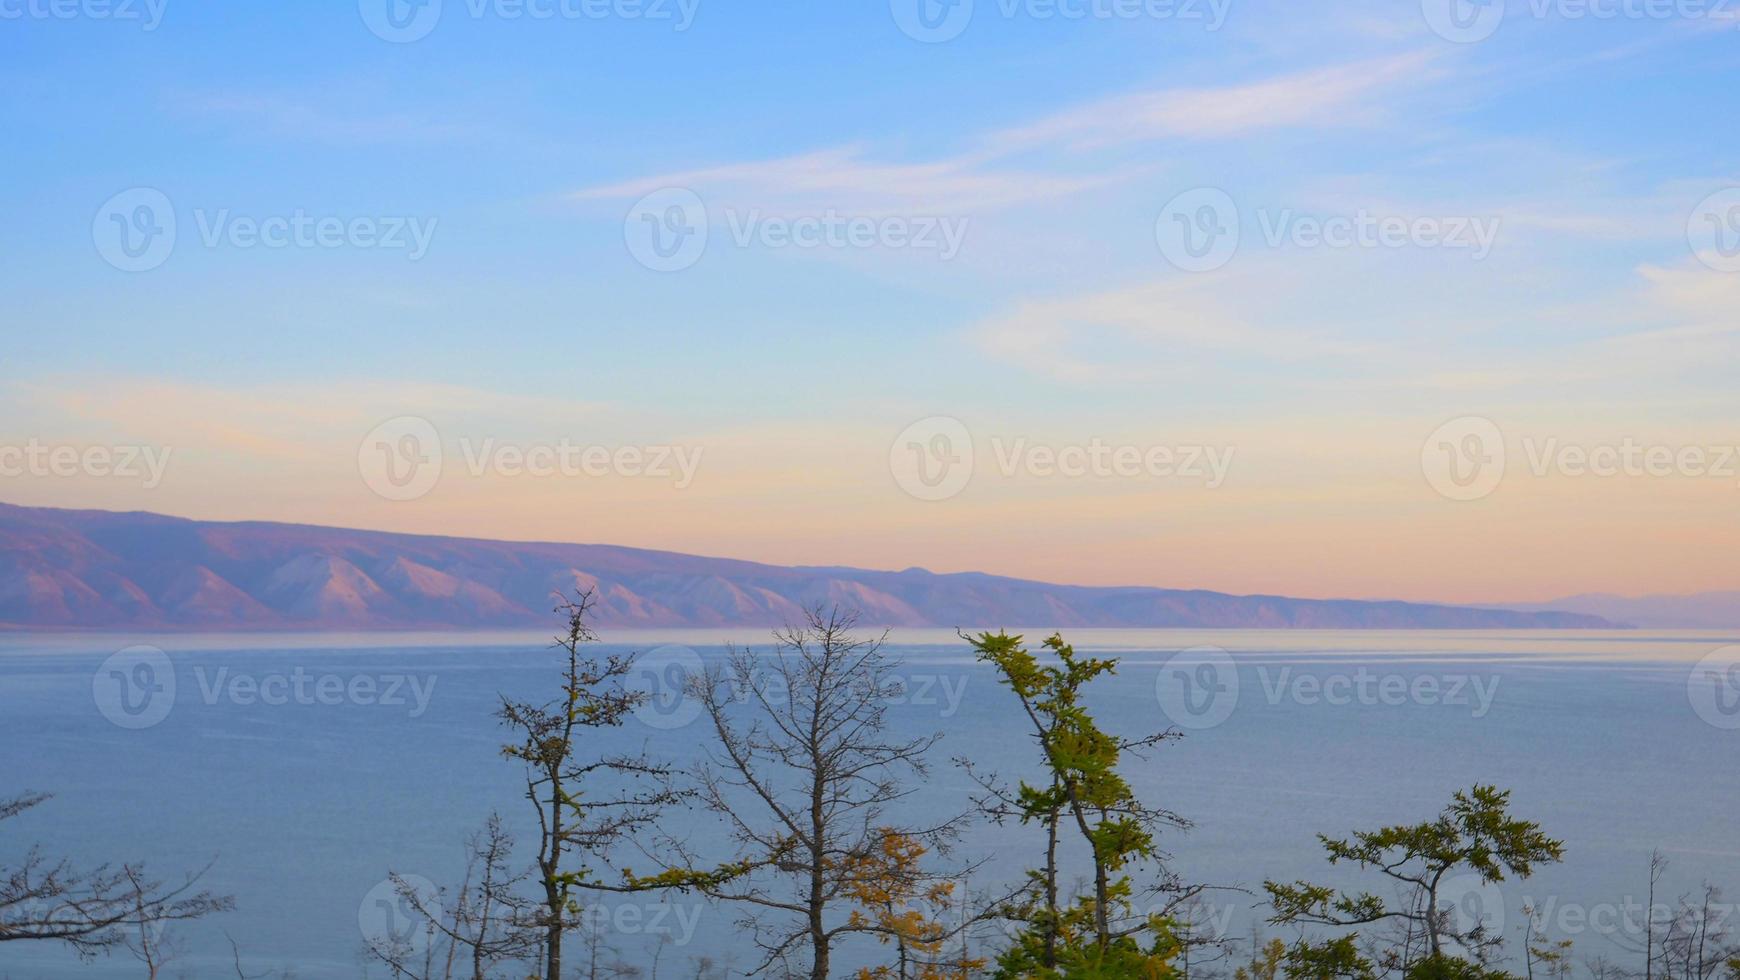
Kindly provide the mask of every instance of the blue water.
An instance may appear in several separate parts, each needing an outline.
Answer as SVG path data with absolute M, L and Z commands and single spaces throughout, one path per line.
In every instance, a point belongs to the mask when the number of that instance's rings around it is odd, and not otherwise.
M 212 864 L 203 886 L 237 897 L 237 911 L 173 929 L 185 952 L 163 975 L 232 976 L 230 939 L 250 972 L 289 967 L 300 980 L 387 975 L 361 957 L 371 895 L 390 870 L 452 884 L 462 872 L 462 840 L 494 810 L 523 831 L 529 818 L 519 771 L 498 755 L 503 735 L 492 716 L 500 694 L 543 698 L 557 665 L 545 642 L 527 635 L 478 637 L 358 636 L 218 638 L 0 637 L 0 796 L 35 789 L 55 798 L 0 830 L 0 866 L 10 866 L 31 843 L 84 865 L 142 859 L 161 878 Z M 1687 684 L 1695 663 L 1737 639 L 1708 633 L 1416 633 L 1076 631 L 1076 647 L 1122 656 L 1122 671 L 1091 690 L 1102 721 L 1126 735 L 1213 716 L 1168 717 L 1164 692 L 1175 651 L 1208 643 L 1227 651 L 1236 672 L 1236 697 L 1222 690 L 1220 723 L 1192 729 L 1129 770 L 1141 795 L 1195 822 L 1163 840 L 1183 878 L 1257 890 L 1265 877 L 1359 883 L 1320 861 L 1313 835 L 1430 817 L 1457 788 L 1482 780 L 1514 789 L 1513 808 L 1566 841 L 1566 861 L 1503 889 L 1504 927 L 1515 948 L 1524 904 L 1588 910 L 1642 898 L 1649 851 L 1659 847 L 1672 862 L 1662 892 L 1674 895 L 1707 879 L 1740 895 L 1740 733 L 1695 704 Z M 957 639 L 918 632 L 893 638 L 909 688 L 889 709 L 898 732 L 943 731 L 931 779 L 914 798 L 921 816 L 964 806 L 970 784 L 948 761 L 959 756 L 1014 776 L 1032 772 L 1032 750 L 1010 697 Z M 618 957 L 685 977 L 702 955 L 742 970 L 753 961 L 731 911 L 679 897 L 616 903 L 597 920 Z M 142 977 L 143 969 L 124 951 L 83 964 L 55 946 L 0 943 L 0 977 Z M 694 759 L 707 734 L 657 685 L 658 701 L 614 738 L 684 762 Z M 960 856 L 992 858 L 977 878 L 985 887 L 1013 879 L 1036 842 L 1024 829 L 977 827 Z M 139 642 L 165 649 L 177 691 L 167 704 L 139 692 L 124 706 L 113 695 L 137 662 L 110 656 Z M 719 635 L 611 636 L 607 651 L 687 646 L 702 662 L 722 656 Z M 1254 896 L 1227 890 L 1203 914 L 1233 936 L 1247 936 L 1260 914 Z M 1580 957 L 1624 957 L 1626 937 L 1564 919 Z M 719 826 L 697 813 L 672 817 L 698 848 L 724 847 Z M 664 648 L 654 664 L 679 673 L 687 657 Z M 846 962 L 876 949 L 852 946 Z

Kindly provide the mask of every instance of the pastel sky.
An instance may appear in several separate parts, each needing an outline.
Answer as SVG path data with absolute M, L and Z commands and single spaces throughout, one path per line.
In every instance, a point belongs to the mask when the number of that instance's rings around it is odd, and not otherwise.
M 719 3 L 714 0 L 376 0 L 263 4 L 128 0 L 0 0 L 1 199 L 0 501 L 492 537 L 616 543 L 784 563 L 990 571 L 1056 581 L 1331 596 L 1518 602 L 1597 590 L 1635 594 L 1740 588 L 1740 115 L 1740 4 L 1593 0 L 1467 0 L 1307 3 L 1278 0 L 893 0 Z M 367 461 L 432 430 L 441 467 L 413 497 L 383 487 Z M 70 473 L 25 455 L 31 447 L 166 451 L 161 481 L 82 462 Z M 611 465 L 532 476 L 516 454 L 563 447 L 608 449 Z M 1593 475 L 1575 455 L 1628 446 L 1674 463 Z M 1495 427 L 1505 465 L 1471 491 L 1461 466 L 1495 464 L 1472 418 Z M 249 230 L 321 220 L 328 232 L 259 243 Z M 1187 244 L 1231 227 L 1237 250 L 1193 257 Z M 1326 245 L 1337 229 L 1363 226 L 1392 236 Z M 642 473 L 667 449 L 693 472 Z M 152 228 L 167 252 L 127 253 Z M 1071 476 L 1046 461 L 1094 458 Z M 699 254 L 647 249 L 703 241 Z

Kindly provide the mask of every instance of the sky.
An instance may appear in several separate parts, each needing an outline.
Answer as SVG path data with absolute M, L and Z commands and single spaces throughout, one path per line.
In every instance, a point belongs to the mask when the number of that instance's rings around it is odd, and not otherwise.
M 987 571 L 1059 582 L 1471 602 L 1740 589 L 1740 397 L 1733 382 L 1740 359 L 1740 2 L 1722 0 L 1438 0 L 1312 4 L 1250 0 L 882 0 L 818 3 L 690 0 L 374 0 L 249 5 L 148 0 L 0 0 L 0 200 L 0 501 L 513 539 L 601 542 L 793 564 Z

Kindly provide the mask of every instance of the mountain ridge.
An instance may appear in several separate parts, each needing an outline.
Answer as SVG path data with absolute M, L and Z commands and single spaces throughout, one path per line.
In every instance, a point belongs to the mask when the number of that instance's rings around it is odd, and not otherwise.
M 865 625 L 965 627 L 1045 623 L 1061 627 L 1338 628 L 1613 628 L 1613 621 L 1577 612 L 1464 607 L 1426 603 L 1231 595 L 1208 590 L 1058 585 L 981 572 L 937 573 L 915 567 L 896 572 L 827 565 L 788 566 L 619 545 L 509 541 L 258 521 L 210 522 L 150 513 L 25 507 L 0 503 L 0 629 L 312 630 L 342 629 L 492 628 L 547 625 L 553 595 L 589 588 L 597 592 L 598 625 L 618 627 L 770 626 L 792 621 L 806 604 L 825 603 L 857 608 Z
M 1639 628 L 1740 629 L 1740 590 L 1716 590 L 1686 594 L 1654 594 L 1638 596 L 1626 596 L 1609 593 L 1584 593 L 1541 603 L 1515 604 L 1504 607 L 1522 611 L 1548 611 L 1571 612 L 1622 620 Z

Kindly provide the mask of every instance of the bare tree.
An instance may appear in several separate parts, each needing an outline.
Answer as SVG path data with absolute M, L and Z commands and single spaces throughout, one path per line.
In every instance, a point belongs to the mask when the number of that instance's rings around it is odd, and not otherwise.
M 430 942 L 420 944 L 406 941 L 404 936 L 386 936 L 370 941 L 366 953 L 388 966 L 394 976 L 415 980 L 491 980 L 498 966 L 526 960 L 540 951 L 540 937 L 533 927 L 533 904 L 518 892 L 530 873 L 511 871 L 513 840 L 496 813 L 491 815 L 483 830 L 467 838 L 467 869 L 459 887 L 451 893 L 432 896 L 397 874 L 390 875 L 396 894 L 417 921 L 413 927 Z
M 107 865 L 80 870 L 67 859 L 50 859 L 33 845 L 16 867 L 0 867 L 0 941 L 59 941 L 70 946 L 83 958 L 141 941 L 137 938 L 168 923 L 195 919 L 234 908 L 234 899 L 196 888 L 210 865 L 172 885 L 149 877 L 142 864 Z M 12 820 L 52 798 L 48 794 L 28 794 L 0 801 L 0 824 Z
M 545 978 L 562 977 L 562 935 L 576 926 L 576 891 L 588 889 L 626 891 L 649 887 L 630 883 L 624 873 L 605 880 L 594 865 L 610 866 L 612 848 L 651 825 L 665 807 L 683 797 L 669 786 L 670 769 L 639 755 L 600 752 L 584 740 L 587 734 L 621 726 L 647 696 L 626 689 L 622 682 L 632 669 L 634 656 L 592 657 L 583 648 L 599 639 L 586 621 L 595 601 L 589 590 L 556 607 L 566 618 L 566 629 L 555 641 L 565 655 L 559 697 L 541 704 L 503 698 L 498 717 L 517 737 L 503 748 L 503 755 L 525 765 L 526 795 L 538 818 L 535 886 L 541 891 L 540 908 L 531 916 L 542 937 Z
M 1667 923 L 1661 944 L 1663 969 L 1662 976 L 1671 980 L 1707 980 L 1726 975 L 1734 958 L 1740 955 L 1740 944 L 1736 944 L 1728 928 L 1729 906 L 1724 904 L 1720 890 L 1706 883 L 1696 896 L 1682 896 Z
M 168 928 L 167 923 L 151 921 L 144 916 L 148 899 L 147 882 L 136 868 L 123 868 L 139 920 L 123 938 L 123 944 L 145 967 L 147 980 L 158 980 L 167 966 L 185 953 L 185 945 Z
M 247 973 L 243 967 L 239 945 L 226 932 L 226 940 L 231 949 L 233 969 L 238 980 L 295 980 L 295 973 L 287 968 L 275 972 Z
M 1649 856 L 1646 900 L 1640 938 L 1630 932 L 1632 924 L 1628 919 L 1624 924 L 1625 928 L 1613 937 L 1613 942 L 1623 950 L 1642 957 L 1642 969 L 1632 974 L 1645 980 L 1654 980 L 1659 975 L 1662 955 L 1658 926 L 1665 925 L 1662 921 L 1665 907 L 1658 907 L 1657 899 L 1660 883 L 1669 865 L 1668 859 L 1658 850 L 1652 850 Z M 1602 965 L 1616 970 L 1621 969 L 1612 963 Z
M 732 648 L 728 662 L 690 684 L 714 735 L 707 759 L 696 772 L 699 801 L 725 822 L 735 853 L 724 862 L 704 862 L 684 840 L 668 845 L 683 861 L 656 878 L 660 883 L 693 889 L 744 908 L 741 922 L 763 955 L 753 974 L 777 969 L 784 975 L 828 979 L 836 945 L 851 934 L 887 935 L 889 931 L 872 917 L 850 915 L 853 890 L 888 870 L 879 857 L 896 837 L 942 854 L 958 831 L 961 817 L 919 827 L 897 825 L 889 812 L 929 773 L 925 756 L 941 735 L 896 736 L 888 731 L 887 694 L 895 688 L 894 663 L 884 652 L 884 638 L 866 639 L 854 635 L 854 613 L 807 609 L 803 625 L 777 631 L 773 651 L 765 657 Z

